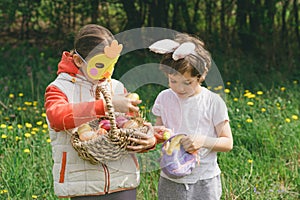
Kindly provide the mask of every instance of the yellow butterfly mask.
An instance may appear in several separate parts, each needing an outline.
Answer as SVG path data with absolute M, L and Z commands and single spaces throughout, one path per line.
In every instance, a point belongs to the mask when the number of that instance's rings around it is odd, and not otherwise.
M 79 55 L 83 61 L 87 64 L 86 72 L 90 79 L 95 80 L 107 79 L 111 78 L 114 68 L 115 65 L 119 57 L 122 50 L 123 46 L 122 44 L 118 44 L 118 40 L 113 40 L 110 46 L 106 46 L 104 49 L 104 54 L 99 54 L 94 56 L 87 62 L 78 54 L 75 49 L 75 53 Z

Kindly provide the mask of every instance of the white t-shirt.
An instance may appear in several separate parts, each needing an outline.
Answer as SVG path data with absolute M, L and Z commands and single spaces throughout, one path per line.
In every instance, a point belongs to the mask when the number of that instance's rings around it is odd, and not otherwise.
M 167 89 L 159 93 L 155 101 L 152 111 L 155 116 L 161 117 L 164 126 L 173 130 L 175 134 L 185 133 L 186 134 L 202 134 L 211 137 L 217 137 L 215 126 L 224 121 L 229 121 L 229 119 L 226 105 L 222 98 L 217 94 L 210 91 L 204 87 L 200 87 L 202 88 L 200 93 L 191 97 L 184 99 L 179 98 L 171 89 Z M 177 179 L 172 179 L 170 178 L 161 171 L 161 176 L 179 183 L 195 183 L 199 180 L 208 179 L 220 174 L 220 169 L 217 162 L 217 153 L 203 148 L 199 150 L 200 161 L 200 165 L 196 165 L 191 174 L 187 176 Z

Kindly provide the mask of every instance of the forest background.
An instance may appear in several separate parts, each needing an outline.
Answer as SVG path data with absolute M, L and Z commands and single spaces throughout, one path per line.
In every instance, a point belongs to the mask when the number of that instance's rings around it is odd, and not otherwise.
M 153 0 L 104 1 L 94 0 L 89 1 L 71 0 L 38 0 L 34 1 L 24 0 L 20 1 L 2 0 L 0 6 L 1 53 L 6 61 L 13 48 L 26 47 L 36 47 L 46 57 L 58 58 L 63 50 L 70 50 L 73 46 L 74 33 L 86 23 L 98 23 L 108 28 L 115 34 L 135 28 L 146 27 L 161 27 L 183 32 L 194 34 L 204 40 L 207 47 L 211 52 L 222 75 L 228 79 L 232 77 L 238 78 L 248 84 L 252 85 L 263 80 L 266 84 L 299 77 L 299 71 L 300 43 L 299 0 L 219 0 L 215 1 L 209 0 L 194 0 L 190 1 L 176 0 L 167 0 L 163 1 Z M 11 67 L 11 73 L 18 71 L 18 67 Z M 25 51 L 22 56 L 28 56 L 29 52 Z M 56 66 L 50 66 L 55 70 Z M 41 64 L 41 68 L 46 69 Z
M 224 199 L 300 199 L 300 181 L 299 175 L 300 153 L 299 98 L 300 64 L 300 27 L 299 23 L 300 0 L 143 0 L 92 0 L 88 1 L 78 0 L 1 0 L 0 5 L 0 126 L 0 199 L 54 199 L 51 171 L 51 153 L 43 105 L 45 88 L 55 77 L 58 63 L 64 50 L 72 50 L 74 35 L 86 23 L 95 23 L 105 26 L 115 34 L 136 28 L 147 27 L 160 27 L 196 35 L 204 41 L 214 60 L 223 78 L 227 103 L 235 140 L 234 149 L 231 153 L 221 155 Z M 146 63 L 159 62 L 159 58 L 144 48 L 121 56 L 115 70 L 114 77 L 119 78 L 127 71 L 134 67 Z M 138 194 L 140 199 L 154 199 L 156 195 L 158 173 L 143 174 Z M 150 106 L 161 87 L 147 87 L 139 90 L 145 110 Z

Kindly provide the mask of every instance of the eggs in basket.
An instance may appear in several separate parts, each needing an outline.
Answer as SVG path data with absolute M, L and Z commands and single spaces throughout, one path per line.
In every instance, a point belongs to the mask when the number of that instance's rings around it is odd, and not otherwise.
M 77 131 L 79 136 L 80 141 L 85 141 L 93 139 L 99 136 L 107 134 L 110 130 L 111 128 L 111 124 L 109 119 L 105 117 L 103 117 L 98 120 L 95 120 L 91 122 L 82 124 L 82 125 L 78 127 Z M 123 113 L 116 113 L 116 122 L 117 128 L 135 129 L 140 127 L 143 126 L 144 119 L 141 117 L 136 117 L 128 116 Z

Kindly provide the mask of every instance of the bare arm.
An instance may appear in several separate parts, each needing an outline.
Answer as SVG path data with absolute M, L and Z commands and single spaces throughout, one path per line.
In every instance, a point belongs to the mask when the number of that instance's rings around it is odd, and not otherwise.
M 229 121 L 225 121 L 223 122 L 218 124 L 215 128 L 218 135 L 218 137 L 216 138 L 198 134 L 190 135 L 187 136 L 181 139 L 181 143 L 186 151 L 190 153 L 192 153 L 196 151 L 201 148 L 205 148 L 209 149 L 213 151 L 221 152 L 225 152 L 230 151 L 233 147 L 233 139 L 231 129 L 229 123 Z

